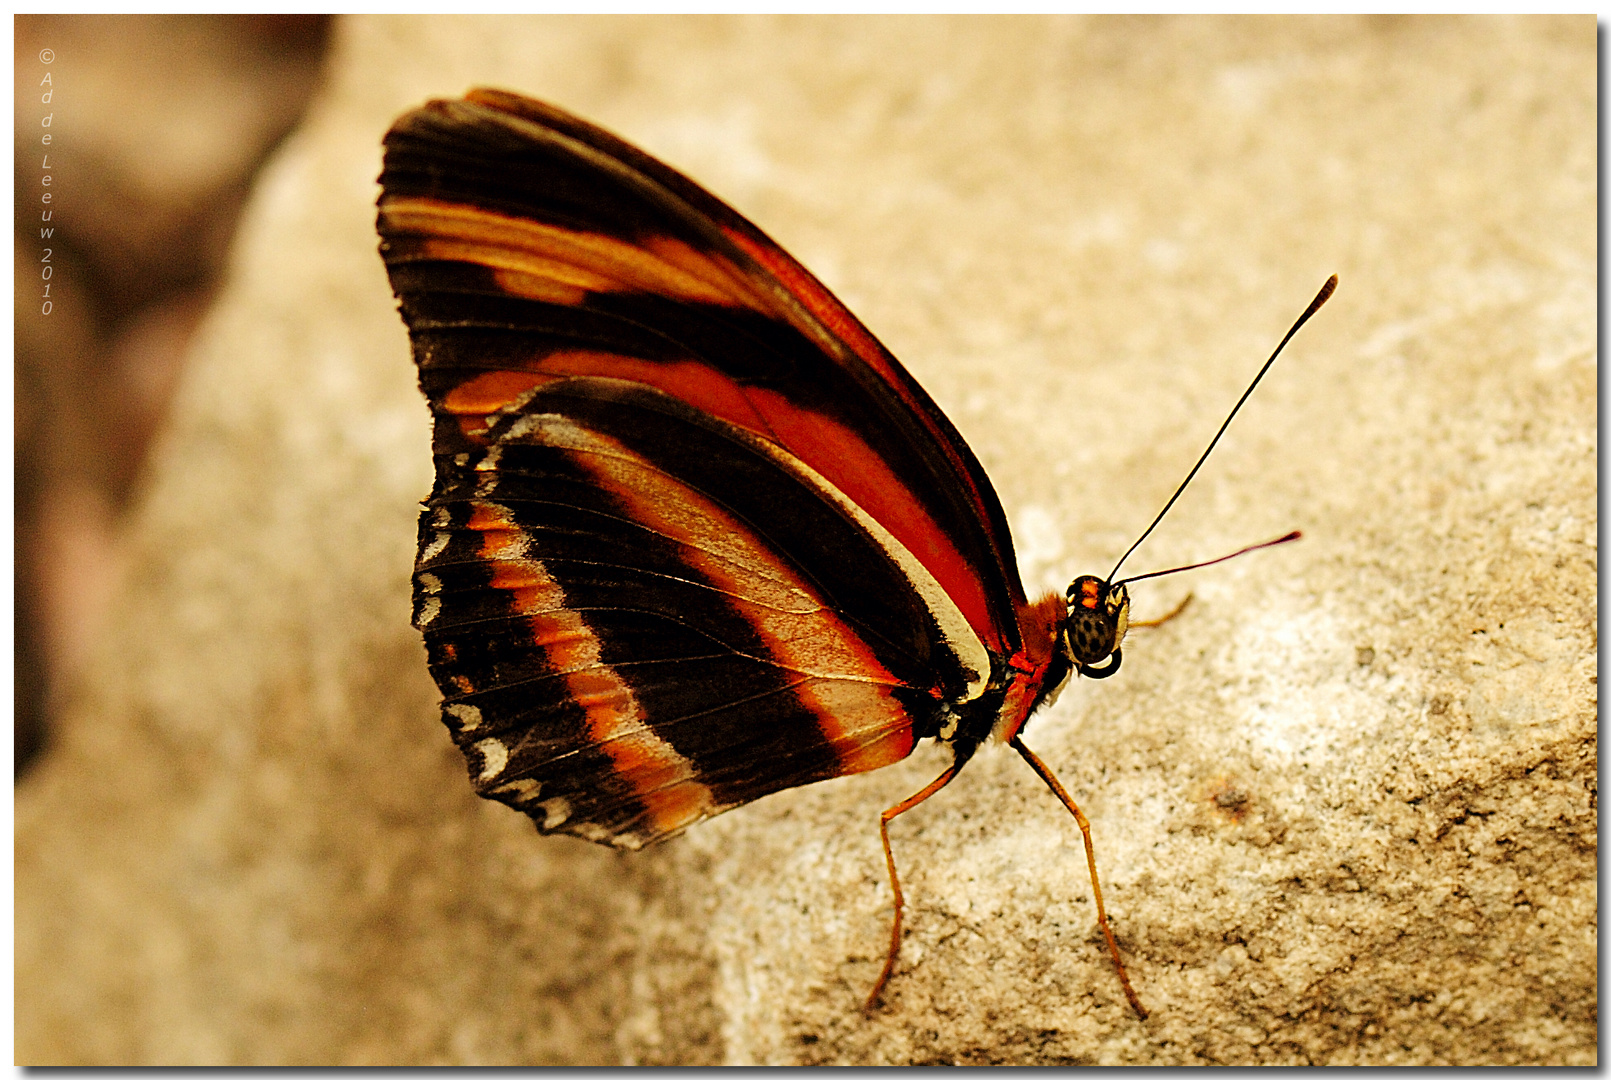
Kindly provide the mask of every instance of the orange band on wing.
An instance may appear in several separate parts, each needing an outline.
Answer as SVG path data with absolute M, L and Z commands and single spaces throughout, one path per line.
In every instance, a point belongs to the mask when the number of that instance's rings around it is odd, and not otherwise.
M 909 714 L 889 691 L 900 684 L 859 637 L 809 586 L 742 522 L 705 497 L 673 479 L 617 441 L 559 420 L 548 432 L 550 445 L 566 445 L 577 464 L 591 473 L 598 487 L 609 491 L 635 522 L 678 543 L 687 564 L 726 596 L 764 642 L 769 661 L 800 677 L 791 689 L 816 720 L 824 740 L 833 747 L 844 773 L 864 771 L 900 760 L 911 752 L 913 740 Z
M 642 243 L 500 213 L 474 205 L 420 196 L 388 196 L 380 203 L 381 229 L 397 247 L 390 257 L 395 262 L 426 260 L 455 261 L 483 266 L 493 270 L 500 286 L 517 295 L 556 303 L 577 304 L 589 293 L 638 292 L 689 301 L 764 310 L 764 304 L 743 277 L 723 260 L 668 237 L 650 238 Z
M 676 832 L 717 811 L 710 789 L 696 779 L 693 765 L 651 729 L 630 687 L 611 666 L 601 661 L 599 640 L 579 612 L 567 609 L 564 591 L 538 560 L 493 561 L 491 587 L 508 592 L 513 610 L 527 616 L 532 641 L 545 652 L 550 668 L 565 680 L 568 697 L 583 710 L 590 741 L 609 757 L 617 777 L 627 785 L 650 819 L 643 831 L 654 836 Z M 496 507 L 479 503 L 472 518 L 488 524 L 503 516 Z M 484 785 L 496 784 L 502 771 L 497 770 L 480 777 Z M 487 530 L 483 542 L 492 541 L 498 531 Z

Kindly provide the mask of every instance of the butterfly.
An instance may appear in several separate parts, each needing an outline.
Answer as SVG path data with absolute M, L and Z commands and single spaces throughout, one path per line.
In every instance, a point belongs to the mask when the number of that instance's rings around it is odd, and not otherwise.
M 449 732 L 466 757 L 474 790 L 530 815 L 538 829 L 629 849 L 660 842 L 707 818 L 777 791 L 894 764 L 926 738 L 949 745 L 954 761 L 927 787 L 881 814 L 880 832 L 895 903 L 890 945 L 866 1007 L 873 1008 L 898 959 L 903 902 L 888 823 L 947 785 L 989 737 L 1014 747 L 1076 817 L 1084 837 L 1100 923 L 1127 999 L 1144 1018 L 1104 913 L 1087 820 L 1019 734 L 1074 672 L 1100 679 L 1118 670 L 1130 613 L 1126 582 L 1086 575 L 1063 595 L 1025 596 L 1003 507 L 973 452 L 915 379 L 817 279 L 742 216 L 685 176 L 601 129 L 548 104 L 500 90 L 475 89 L 461 100 L 435 100 L 401 117 L 386 135 L 377 231 L 433 420 L 434 485 L 420 518 L 413 605 Z

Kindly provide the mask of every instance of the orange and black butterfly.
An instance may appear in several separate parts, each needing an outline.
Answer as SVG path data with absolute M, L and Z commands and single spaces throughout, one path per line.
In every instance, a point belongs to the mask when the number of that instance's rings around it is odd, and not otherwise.
M 663 840 L 706 818 L 783 789 L 894 764 L 929 737 L 952 747 L 954 764 L 880 821 L 896 907 L 888 959 L 867 1003 L 873 1005 L 898 955 L 901 898 L 887 831 L 889 820 L 945 786 L 990 736 L 1012 744 L 1086 825 L 1057 780 L 1018 738 L 1027 718 L 1076 672 L 1102 678 L 1118 668 L 1130 608 L 1124 582 L 1081 577 L 1064 596 L 1025 597 L 1002 505 L 976 458 L 948 419 L 892 355 L 807 271 L 743 217 L 684 176 L 606 132 L 545 103 L 484 88 L 407 113 L 387 134 L 377 229 L 434 421 L 435 484 L 421 517 L 413 596 L 446 723 L 466 757 L 476 791 L 531 815 L 538 828 L 631 849 Z M 1125 976 L 1097 896 L 1099 916 L 1130 1002 L 1145 1015 Z

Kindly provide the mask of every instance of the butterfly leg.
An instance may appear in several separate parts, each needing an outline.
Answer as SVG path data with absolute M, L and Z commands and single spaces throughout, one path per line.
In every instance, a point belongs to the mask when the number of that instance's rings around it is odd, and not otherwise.
M 1099 883 L 1089 822 L 1049 768 L 1014 735 L 1009 744 L 1021 755 L 1073 815 L 1082 833 L 1092 884 L 1099 924 L 1108 944 L 1116 972 L 1129 1003 L 1141 1019 L 1146 1019 L 1148 1014 L 1131 985 L 1114 937 L 1106 917 Z
M 902 922 L 903 898 L 890 842 L 888 826 L 893 819 L 926 800 L 945 786 L 956 776 L 965 762 L 966 758 L 958 761 L 917 793 L 882 812 L 880 819 L 880 832 L 894 898 L 894 914 L 889 948 L 885 963 L 864 1005 L 864 1012 L 870 1012 L 876 1005 L 879 997 L 894 969 L 899 953 Z
M 1141 627 L 1156 627 L 1171 621 L 1182 613 L 1193 599 L 1194 594 L 1188 593 L 1184 599 L 1173 609 L 1168 613 L 1159 618 L 1145 621 L 1131 621 L 1128 625 L 1130 630 Z

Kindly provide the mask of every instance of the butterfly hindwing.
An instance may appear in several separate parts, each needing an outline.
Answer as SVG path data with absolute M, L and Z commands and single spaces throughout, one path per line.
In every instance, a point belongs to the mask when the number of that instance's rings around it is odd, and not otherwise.
M 887 765 L 909 754 L 915 739 L 935 734 L 945 703 L 976 694 L 989 663 L 937 586 L 914 590 L 909 574 L 922 572 L 872 520 L 852 513 L 820 477 L 765 442 L 651 389 L 613 379 L 558 380 L 483 421 L 483 447 L 438 455 L 438 482 L 422 518 L 415 610 L 444 699 L 444 715 L 468 757 L 478 790 L 531 813 L 541 827 L 632 846 L 669 836 L 699 819 L 778 789 Z

